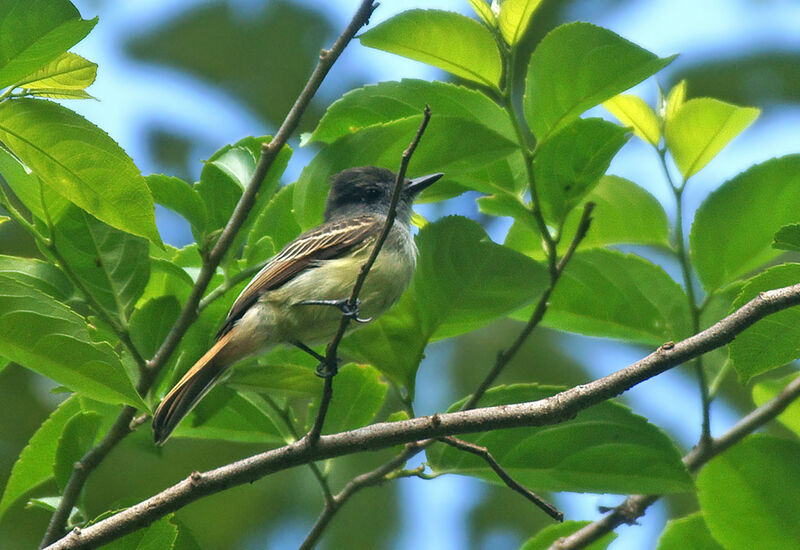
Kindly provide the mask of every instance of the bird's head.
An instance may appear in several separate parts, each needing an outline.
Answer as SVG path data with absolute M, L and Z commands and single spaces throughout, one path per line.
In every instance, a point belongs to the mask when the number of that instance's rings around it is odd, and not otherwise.
M 346 169 L 334 176 L 326 203 L 325 220 L 363 214 L 384 214 L 388 212 L 397 175 L 388 169 L 371 166 Z M 411 205 L 418 194 L 443 176 L 441 172 L 413 179 L 405 179 L 397 207 L 397 219 L 405 223 L 409 223 L 411 212 Z

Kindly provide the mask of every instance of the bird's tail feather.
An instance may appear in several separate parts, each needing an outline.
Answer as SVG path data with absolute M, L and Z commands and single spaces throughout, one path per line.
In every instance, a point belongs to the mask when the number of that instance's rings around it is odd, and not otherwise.
M 230 331 L 221 338 L 192 366 L 161 402 L 153 415 L 152 425 L 154 432 L 154 440 L 157 445 L 163 444 L 180 422 L 193 408 L 212 387 L 221 374 L 225 371 L 229 363 L 220 355 L 230 340 Z

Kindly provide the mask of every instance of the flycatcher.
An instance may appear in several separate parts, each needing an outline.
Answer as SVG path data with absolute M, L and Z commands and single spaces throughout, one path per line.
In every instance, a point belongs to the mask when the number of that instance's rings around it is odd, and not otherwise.
M 283 248 L 249 283 L 234 302 L 213 346 L 193 365 L 161 402 L 154 414 L 152 422 L 155 442 L 162 445 L 178 424 L 210 389 L 228 367 L 239 360 L 265 351 L 278 344 L 292 344 L 318 357 L 308 346 L 331 339 L 337 331 L 343 313 L 362 323 L 377 317 L 396 303 L 410 282 L 416 265 L 417 250 L 410 231 L 411 208 L 414 199 L 420 192 L 442 177 L 441 172 L 405 181 L 397 207 L 395 221 L 361 291 L 357 311 L 348 311 L 347 302 L 361 267 L 366 261 L 385 223 L 397 174 L 389 170 L 371 166 L 345 170 L 334 177 L 327 200 L 323 224 L 302 234 Z

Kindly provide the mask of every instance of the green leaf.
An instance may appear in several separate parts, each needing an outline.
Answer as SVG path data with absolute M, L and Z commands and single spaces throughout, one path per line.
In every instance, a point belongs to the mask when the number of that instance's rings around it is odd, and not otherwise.
M 560 26 L 551 32 L 541 41 L 532 55 L 526 78 L 526 89 L 523 104 L 526 120 L 537 137 L 542 140 L 552 132 L 566 125 L 588 109 L 624 91 L 657 72 L 672 61 L 673 57 L 662 59 L 608 30 L 586 23 L 578 22 Z
M 502 73 L 502 60 L 491 32 L 474 20 L 462 15 L 449 11 L 416 9 L 404 11 L 360 35 L 359 39 L 364 46 L 375 48 L 429 64 L 440 68 L 462 78 L 497 89 Z
M 18 87 L 30 89 L 43 88 L 53 90 L 83 90 L 94 82 L 96 75 L 97 65 L 78 55 L 70 52 L 66 52 L 43 67 L 16 83 Z
M 393 309 L 376 321 L 349 335 L 343 342 L 348 352 L 379 368 L 387 377 L 404 386 L 413 394 L 416 371 L 427 341 L 450 337 L 479 328 L 531 301 L 543 292 L 548 279 L 545 269 L 537 263 L 489 240 L 483 228 L 475 222 L 462 217 L 447 217 L 423 227 L 417 238 L 419 253 L 418 263 L 410 288 Z
M 243 256 L 247 261 L 248 265 L 253 265 L 270 257 L 293 239 L 299 235 L 301 230 L 292 212 L 293 194 L 296 184 L 291 184 L 279 190 L 265 208 L 258 212 L 247 238 Z M 256 252 L 257 246 L 264 238 L 268 238 L 272 248 L 272 254 L 258 256 Z
M 97 22 L 97 18 L 90 20 L 82 20 L 76 8 L 68 0 L 8 0 L 0 4 L 0 26 L 3 30 L 3 46 L 0 50 L 0 89 L 14 83 L 47 64 L 85 37 Z
M 0 519 L 6 510 L 22 496 L 53 477 L 53 470 L 59 438 L 69 420 L 80 411 L 80 404 L 77 397 L 73 396 L 61 403 L 36 431 L 20 454 L 14 465 L 0 501 Z
M 174 296 L 166 295 L 148 300 L 140 307 L 134 310 L 130 317 L 129 328 L 132 340 L 137 349 L 144 358 L 152 358 L 156 352 L 171 330 L 181 311 L 181 305 Z
M 145 528 L 134 532 L 103 546 L 104 550 L 173 550 L 179 535 L 178 527 L 174 523 L 174 516 L 171 514 L 151 524 Z
M 0 255 L 0 274 L 37 289 L 60 301 L 67 301 L 73 294 L 72 284 L 62 271 L 52 264 L 38 259 Z
M 199 402 L 193 411 L 176 429 L 172 437 L 179 438 L 208 439 L 254 443 L 277 444 L 285 442 L 281 431 L 268 413 L 267 407 L 258 396 L 246 393 L 238 393 L 224 386 L 217 386 Z
M 511 141 L 517 140 L 514 128 L 506 112 L 496 103 L 483 93 L 450 83 L 412 79 L 404 79 L 399 82 L 383 82 L 349 91 L 330 106 L 308 141 L 330 143 L 368 127 L 419 115 L 426 104 L 430 105 L 434 120 L 439 117 L 456 117 L 483 125 Z
M 37 175 L 31 172 L 4 148 L 0 146 L 0 174 L 19 200 L 34 216 L 43 221 L 47 219 L 43 203 L 47 208 L 47 212 L 53 223 L 57 223 L 65 210 L 69 207 L 70 203 L 49 187 L 42 185 Z
M 69 419 L 60 435 L 53 465 L 53 471 L 60 492 L 63 492 L 74 468 L 74 464 L 79 461 L 94 444 L 101 421 L 101 415 L 91 412 L 79 412 Z
M 372 126 L 342 138 L 322 149 L 302 172 L 293 192 L 295 216 L 302 229 L 311 228 L 321 222 L 331 177 L 340 171 L 355 166 L 376 165 L 396 171 L 402 154 L 417 132 L 422 116 L 418 115 L 376 126 Z M 408 176 L 413 177 L 435 172 L 445 172 L 445 177 L 423 193 L 423 197 L 432 197 L 446 189 L 448 182 L 468 182 L 465 177 L 472 173 L 485 174 L 489 164 L 506 159 L 511 153 L 518 152 L 518 146 L 504 137 L 480 124 L 461 118 L 433 116 L 428 126 L 421 144 L 415 152 Z
M 388 388 L 388 384 L 381 380 L 381 373 L 376 369 L 367 365 L 349 364 L 342 368 L 336 376 L 334 394 L 325 421 L 323 433 L 328 434 L 341 432 L 365 426 L 372 421 L 383 406 Z M 314 414 L 309 417 L 313 419 L 316 414 L 316 408 Z
M 707 291 L 716 289 L 771 260 L 781 253 L 772 247 L 773 236 L 785 225 L 800 222 L 800 155 L 792 155 L 769 160 L 761 164 L 754 166 L 725 183 L 712 193 L 701 205 L 696 214 L 690 237 L 692 259 L 700 280 Z
M 800 224 L 792 224 L 783 227 L 776 233 L 772 245 L 773 248 L 778 249 L 794 251 L 800 251 Z
M 63 304 L 41 292 L 4 275 L 0 275 L 0 320 L 0 355 L 18 363 L 88 397 L 112 404 L 125 403 L 147 410 L 144 404 L 126 375 L 119 358 L 108 344 L 92 341 L 86 321 Z
M 798 373 L 793 373 L 789 375 L 778 379 L 764 379 L 755 384 L 752 391 L 752 397 L 756 406 L 760 407 L 772 399 L 778 396 L 784 388 L 798 377 Z M 800 401 L 794 399 L 777 418 L 779 422 L 799 436 L 800 436 Z
M 161 174 L 154 174 L 146 177 L 146 182 L 152 193 L 155 202 L 177 213 L 190 223 L 194 237 L 200 241 L 205 234 L 208 216 L 205 203 L 196 189 L 186 182 L 176 177 L 172 177 Z
M 662 431 L 620 404 L 608 401 L 582 411 L 573 420 L 550 426 L 496 430 L 463 437 L 476 444 L 485 447 L 514 479 L 532 490 L 628 494 L 633 493 L 671 493 L 693 490 L 692 481 L 681 460 L 679 451 Z M 495 473 L 481 458 L 441 444 L 426 450 L 428 462 L 434 471 L 463 474 L 499 483 Z M 529 384 L 519 384 L 491 388 L 479 402 L 482 407 L 534 401 L 555 395 L 561 389 Z M 466 400 L 461 400 L 450 407 L 449 411 L 458 411 Z
M 486 25 L 491 28 L 497 27 L 498 23 L 497 19 L 489 4 L 486 0 L 468 0 L 473 10 Z
M 54 88 L 34 88 L 25 91 L 27 96 L 31 96 L 39 98 L 56 99 L 98 99 L 83 90 L 65 90 Z
M 712 459 L 701 471 L 697 479 L 698 497 L 705 520 L 712 535 L 727 550 L 748 550 L 756 548 L 793 548 L 800 539 L 800 501 L 796 498 L 800 490 L 800 442 L 761 435 L 752 435 L 728 450 Z
M 580 249 L 597 248 L 615 244 L 632 244 L 669 246 L 669 226 L 666 214 L 658 200 L 645 190 L 634 183 L 616 176 L 603 176 L 593 190 L 587 195 L 582 203 L 595 202 L 590 230 L 580 244 Z M 508 212 L 504 215 L 512 215 L 516 220 L 507 235 L 504 245 L 536 259 L 546 259 L 540 234 L 528 216 L 523 217 Z M 579 205 L 568 214 L 562 231 L 563 235 L 558 247 L 562 255 L 571 241 L 579 224 L 583 209 Z M 484 199 L 478 199 L 481 204 Z
M 606 337 L 657 345 L 671 340 L 677 341 L 691 334 L 691 317 L 686 297 L 681 287 L 659 267 L 638 256 L 610 250 L 596 249 L 576 253 L 565 270 L 550 300 L 551 305 L 543 321 L 549 327 L 587 335 Z M 515 318 L 527 320 L 531 315 L 527 309 L 515 314 Z
M 553 134 L 540 145 L 533 164 L 536 186 L 543 211 L 547 219 L 558 223 L 597 183 L 608 168 L 612 159 L 629 138 L 623 128 L 600 119 L 590 119 L 577 119 L 559 131 Z
M 231 377 L 226 383 L 231 388 L 258 392 L 275 393 L 285 395 L 300 395 L 306 397 L 318 397 L 322 389 L 322 381 L 314 372 L 313 368 L 297 365 L 269 361 L 269 355 L 266 360 L 259 363 L 239 366 L 233 369 Z
M 700 550 L 724 550 L 722 546 L 712 537 L 701 513 L 696 513 L 685 517 L 669 521 L 659 540 L 657 550 L 683 550 L 687 549 Z
M 655 112 L 644 100 L 637 96 L 628 94 L 621 94 L 603 102 L 603 106 L 625 126 L 631 128 L 638 137 L 654 146 L 658 146 L 661 136 L 660 124 Z
M 504 0 L 500 5 L 500 12 L 498 16 L 499 27 L 502 35 L 507 44 L 514 46 L 521 40 L 531 21 L 533 14 L 541 3 L 541 0 Z
M 570 535 L 592 523 L 589 521 L 567 521 L 563 523 L 552 525 L 546 527 L 537 533 L 537 535 L 525 542 L 519 550 L 547 550 L 559 539 Z M 612 531 L 584 548 L 588 550 L 605 550 L 611 542 L 617 538 L 617 534 Z
M 751 124 L 760 114 L 759 108 L 741 107 L 712 98 L 695 98 L 684 103 L 665 126 L 665 137 L 667 146 L 684 178 L 687 179 L 698 172 L 709 162 L 734 138 Z
M 54 228 L 55 244 L 59 252 L 64 258 L 72 271 L 81 281 L 94 298 L 108 311 L 125 321 L 147 285 L 150 267 L 148 242 L 144 239 L 116 229 L 98 220 L 75 206 L 71 206 Z
M 75 113 L 51 101 L 21 99 L 0 103 L 0 141 L 38 175 L 44 183 L 64 197 L 107 224 L 130 233 L 143 236 L 161 246 L 161 241 L 155 225 L 154 208 L 151 194 L 137 167 L 119 146 L 103 131 Z
M 790 362 L 800 357 L 800 308 L 795 307 L 772 314 L 757 322 L 736 337 L 730 345 L 730 359 L 741 380 L 746 383 L 754 376 Z M 748 281 L 733 304 L 733 310 L 738 309 L 761 292 L 795 284 L 800 280 L 800 264 L 786 264 L 770 268 Z
M 685 102 L 687 86 L 687 80 L 682 80 L 671 89 L 666 99 L 666 103 L 664 111 L 664 119 L 667 124 L 669 124 Z

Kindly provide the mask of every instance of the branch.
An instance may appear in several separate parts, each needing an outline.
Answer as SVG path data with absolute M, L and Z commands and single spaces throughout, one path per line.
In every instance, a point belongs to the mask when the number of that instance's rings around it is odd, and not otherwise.
M 742 307 L 707 329 L 678 343 L 668 342 L 646 357 L 621 370 L 589 383 L 571 388 L 548 398 L 534 402 L 490 407 L 416 418 L 403 421 L 375 424 L 347 432 L 320 437 L 316 445 L 310 446 L 302 441 L 250 457 L 204 473 L 194 475 L 144 501 L 81 531 L 77 530 L 51 546 L 50 550 L 95 547 L 149 524 L 191 502 L 234 486 L 253 482 L 269 474 L 310 462 L 427 439 L 506 428 L 549 425 L 568 420 L 584 409 L 614 397 L 639 383 L 700 355 L 729 343 L 741 332 L 768 315 L 800 304 L 800 284 L 761 293 Z
M 800 376 L 790 383 L 775 397 L 743 418 L 734 426 L 720 437 L 709 440 L 704 444 L 698 445 L 682 459 L 689 471 L 694 473 L 714 457 L 723 452 L 763 425 L 775 418 L 800 396 Z M 551 546 L 551 550 L 569 550 L 583 548 L 607 534 L 623 523 L 630 524 L 645 513 L 646 509 L 658 499 L 660 495 L 635 495 L 629 497 L 606 516 L 586 526 L 569 536 L 559 540 Z
M 505 484 L 513 490 L 519 493 L 546 513 L 552 518 L 560 522 L 563 521 L 563 513 L 534 493 L 513 479 L 509 473 L 496 461 L 487 448 L 453 437 L 445 437 L 438 440 L 457 449 L 476 455 L 485 461 Z
M 261 155 L 245 191 L 237 204 L 231 217 L 213 248 L 206 258 L 188 299 L 173 327 L 143 373 L 136 388 L 142 396 L 149 390 L 160 370 L 166 363 L 188 329 L 197 318 L 200 301 L 219 265 L 245 221 L 256 200 L 257 194 L 266 175 L 278 154 L 298 125 L 302 116 L 325 77 L 346 46 L 361 27 L 367 24 L 372 13 L 378 6 L 371 0 L 363 0 L 352 20 L 330 49 L 322 51 L 316 67 L 273 139 L 262 147 Z M 66 487 L 71 491 L 62 496 L 42 542 L 43 547 L 60 537 L 69 512 L 73 507 L 86 479 L 91 472 L 105 457 L 130 431 L 127 427 L 135 415 L 135 409 L 125 406 L 113 425 L 124 427 L 117 430 L 110 430 L 99 444 L 88 452 L 79 462 L 86 466 L 80 470 L 74 469 Z
M 431 113 L 430 108 L 427 104 L 423 111 L 423 119 L 415 135 L 407 149 L 402 154 L 400 165 L 393 188 L 393 192 L 384 224 L 367 260 L 361 268 L 348 301 L 351 311 L 356 310 L 358 302 L 358 297 L 363 285 L 381 250 L 395 221 L 397 207 L 402 191 L 409 162 L 423 135 L 430 119 Z M 332 386 L 333 374 L 336 368 L 338 347 L 351 320 L 349 316 L 342 315 L 337 333 L 328 345 L 326 351 L 326 365 L 328 374 L 325 378 L 323 391 L 318 412 L 315 421 L 306 437 L 307 443 L 312 446 L 319 438 L 333 393 Z

